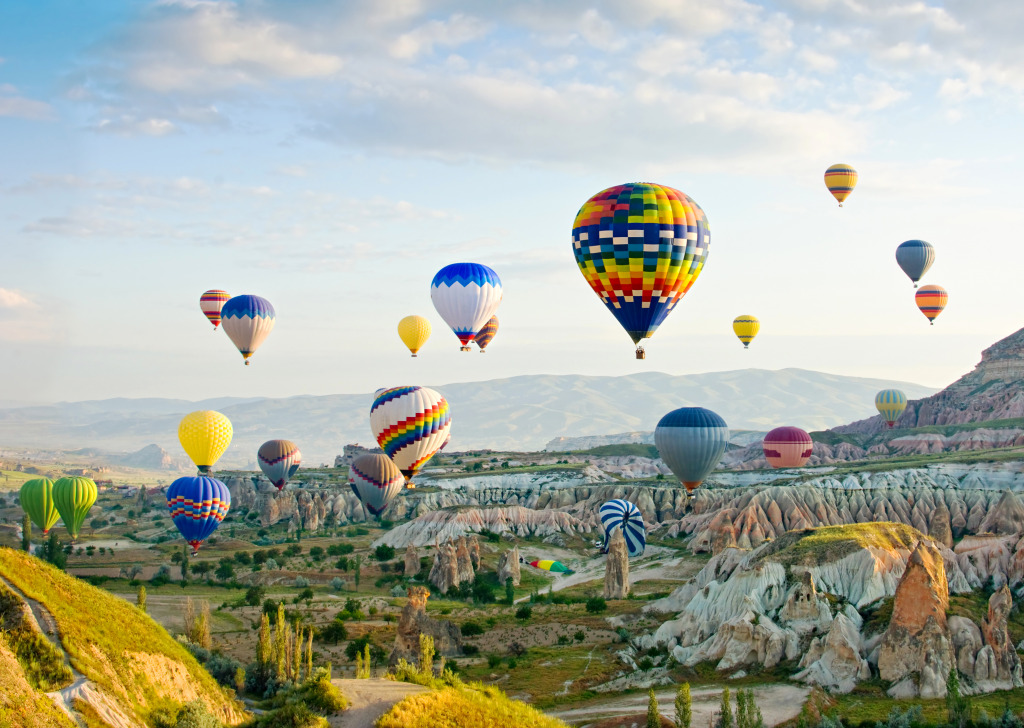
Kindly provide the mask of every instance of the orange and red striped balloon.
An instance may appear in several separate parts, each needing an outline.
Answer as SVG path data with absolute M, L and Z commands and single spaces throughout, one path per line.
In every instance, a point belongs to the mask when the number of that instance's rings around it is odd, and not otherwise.
M 221 321 L 221 311 L 225 302 L 230 299 L 230 295 L 225 291 L 217 289 L 212 289 L 205 292 L 201 295 L 200 302 L 201 310 L 216 330 Z
M 838 202 L 840 207 L 856 186 L 858 178 L 858 174 L 852 166 L 840 163 L 829 166 L 824 175 L 824 181 L 829 191 Z
M 943 287 L 936 285 L 926 285 L 917 290 L 915 294 L 915 301 L 918 307 L 924 315 L 928 318 L 933 326 L 934 320 L 944 309 L 948 300 L 948 295 L 946 291 Z

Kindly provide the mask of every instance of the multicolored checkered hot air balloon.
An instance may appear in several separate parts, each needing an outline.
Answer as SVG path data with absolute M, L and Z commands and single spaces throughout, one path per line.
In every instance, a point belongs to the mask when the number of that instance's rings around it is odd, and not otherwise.
M 202 294 L 200 300 L 200 306 L 203 313 L 213 326 L 215 332 L 221 321 L 221 312 L 224 304 L 230 299 L 230 295 L 225 291 L 217 289 L 211 289 Z
M 700 275 L 708 254 L 710 234 L 707 216 L 694 200 L 676 189 L 652 183 L 631 183 L 608 188 L 591 197 L 580 209 L 573 224 L 572 243 L 577 264 L 587 282 L 637 345 L 637 358 L 644 358 L 640 341 L 651 336 Z
M 931 325 L 934 325 L 934 320 L 944 309 L 948 301 L 948 295 L 946 291 L 943 287 L 936 285 L 927 285 L 918 289 L 915 294 L 915 301 L 919 309 L 929 320 Z
M 410 351 L 412 357 L 417 357 L 419 349 L 424 345 L 431 335 L 432 328 L 429 320 L 422 316 L 410 315 L 400 320 L 397 329 L 400 338 Z
M 733 329 L 735 334 L 743 344 L 746 350 L 751 342 L 757 335 L 760 327 L 759 321 L 756 317 L 749 315 L 742 315 L 735 318 L 733 322 Z
M 228 448 L 233 436 L 233 430 L 230 420 L 221 413 L 214 411 L 195 411 L 185 416 L 179 423 L 178 434 L 179 440 L 186 453 L 197 467 L 200 473 L 207 473 Z
M 655 431 L 655 444 L 661 457 L 690 493 L 698 487 L 717 465 L 728 444 L 730 433 L 727 425 L 723 418 L 713 411 L 699 407 L 684 407 L 666 414 L 659 422 Z
M 813 449 L 813 443 L 809 434 L 801 428 L 790 426 L 783 426 L 771 430 L 765 437 L 763 441 L 763 452 L 769 464 L 774 468 L 792 468 L 804 466 L 811 456 Z
M 634 504 L 623 499 L 616 499 L 605 502 L 599 509 L 599 515 L 604 533 L 604 550 L 607 551 L 612 536 L 615 530 L 621 530 L 626 544 L 629 557 L 637 557 L 644 554 L 646 543 L 646 529 L 640 509 Z
M 935 248 L 929 243 L 922 240 L 908 240 L 898 246 L 895 254 L 898 265 L 911 280 L 916 288 L 918 282 L 935 261 Z
M 219 480 L 208 476 L 190 476 L 177 479 L 167 488 L 166 497 L 170 516 L 181 534 L 192 547 L 192 555 L 197 555 L 200 544 L 214 532 L 226 516 L 230 507 L 230 493 L 226 485 Z
M 858 178 L 858 174 L 852 166 L 840 163 L 829 166 L 824 175 L 824 181 L 829 191 L 838 202 L 840 207 L 856 186 Z
M 351 463 L 349 485 L 368 511 L 375 516 L 380 516 L 391 502 L 405 486 L 405 478 L 395 463 L 386 454 L 374 453 L 359 456 Z
M 276 311 L 268 300 L 258 296 L 245 294 L 231 298 L 224 305 L 221 311 L 221 319 L 225 331 L 242 355 L 247 367 L 250 358 L 271 332 L 276 320 Z
M 906 409 L 907 405 L 907 397 L 901 390 L 895 389 L 887 389 L 879 391 L 875 398 L 875 404 L 876 408 L 890 429 L 893 428 L 895 423 Z
M 498 320 L 497 316 L 492 316 L 474 339 L 478 346 L 481 353 L 485 353 L 485 349 L 493 339 L 498 330 Z
M 433 389 L 417 386 L 405 386 L 379 390 L 375 395 L 370 414 L 371 429 L 380 447 L 394 462 L 408 481 L 437 453 L 446 441 L 450 433 L 452 418 L 448 403 L 442 395 Z
M 259 466 L 268 479 L 280 492 L 301 465 L 301 453 L 298 447 L 290 440 L 277 439 L 263 443 L 258 450 L 257 457 Z
M 476 263 L 455 263 L 442 268 L 434 277 L 431 284 L 431 299 L 437 311 L 454 332 L 462 345 L 460 351 L 470 351 L 469 343 L 484 327 L 499 306 L 502 298 L 502 284 L 496 272 L 487 266 Z

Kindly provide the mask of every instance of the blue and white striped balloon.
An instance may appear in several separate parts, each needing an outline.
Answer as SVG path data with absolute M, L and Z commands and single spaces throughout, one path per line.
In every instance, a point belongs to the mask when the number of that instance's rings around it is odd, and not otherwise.
M 485 265 L 474 263 L 455 263 L 442 268 L 435 276 L 431 284 L 431 299 L 437 311 L 461 341 L 463 351 L 469 351 L 469 344 L 493 316 L 502 300 L 502 284 L 496 272 Z
M 604 532 L 604 549 L 607 550 L 615 529 L 620 529 L 623 534 L 630 558 L 643 555 L 646 544 L 646 531 L 642 515 L 638 507 L 631 502 L 621 499 L 616 499 L 604 503 L 599 510 L 599 514 Z

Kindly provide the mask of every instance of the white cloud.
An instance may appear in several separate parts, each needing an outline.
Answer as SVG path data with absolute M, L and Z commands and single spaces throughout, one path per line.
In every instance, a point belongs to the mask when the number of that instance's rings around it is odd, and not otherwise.
M 34 120 L 52 120 L 54 116 L 54 110 L 48 103 L 25 97 L 19 94 L 17 88 L 10 84 L 1 84 L 0 89 L 0 117 L 10 117 Z
M 165 136 L 179 131 L 178 127 L 168 119 L 151 118 L 137 119 L 129 115 L 125 115 L 118 118 L 103 118 L 96 123 L 95 130 L 124 135 L 139 135 L 157 137 Z
M 408 60 L 433 52 L 435 46 L 456 47 L 483 37 L 488 32 L 488 25 L 477 18 L 457 13 L 444 21 L 434 20 L 401 35 L 390 44 L 390 54 L 396 58 Z
M 0 288 L 0 308 L 12 309 L 17 308 L 34 308 L 35 304 L 21 293 L 15 290 L 10 289 Z

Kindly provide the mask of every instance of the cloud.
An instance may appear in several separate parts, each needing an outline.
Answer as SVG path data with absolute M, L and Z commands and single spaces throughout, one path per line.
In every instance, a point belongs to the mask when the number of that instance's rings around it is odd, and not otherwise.
M 401 35 L 390 46 L 390 52 L 394 57 L 409 60 L 433 52 L 435 46 L 456 47 L 483 37 L 488 31 L 488 24 L 474 17 L 456 13 L 444 21 L 434 20 Z
M 178 127 L 171 121 L 167 119 L 150 118 L 144 119 L 137 119 L 129 115 L 125 115 L 113 119 L 107 118 L 99 119 L 94 128 L 99 131 L 131 136 L 138 135 L 157 137 L 165 136 L 179 132 Z
M 35 308 L 36 305 L 30 300 L 18 291 L 10 289 L 0 288 L 0 308 L 10 309 L 21 308 Z
M 50 104 L 25 97 L 19 94 L 17 88 L 9 84 L 0 84 L 0 117 L 11 117 L 32 120 L 50 121 L 55 117 L 54 111 Z

